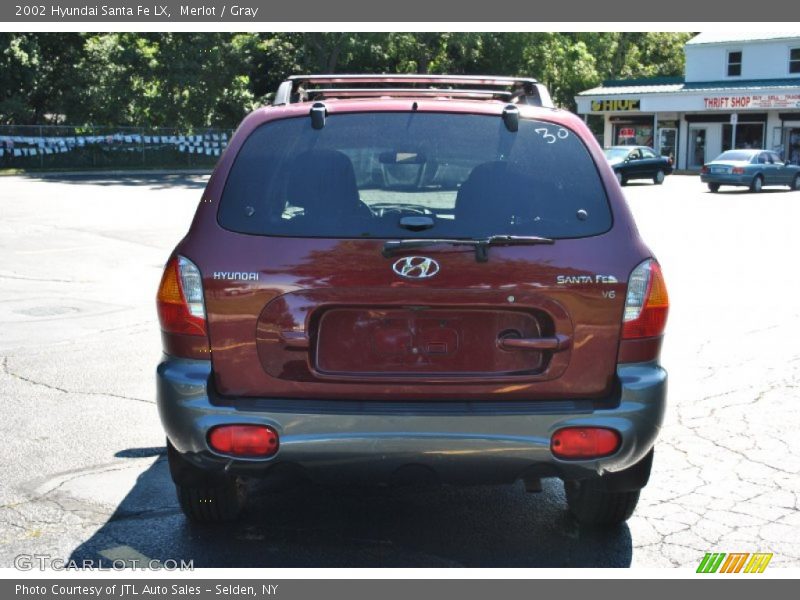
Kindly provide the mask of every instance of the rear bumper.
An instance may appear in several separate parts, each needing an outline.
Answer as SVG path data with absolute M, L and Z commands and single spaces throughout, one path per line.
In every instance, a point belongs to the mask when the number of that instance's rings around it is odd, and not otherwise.
M 225 469 L 242 475 L 263 476 L 278 468 L 300 469 L 306 477 L 319 482 L 386 483 L 402 477 L 409 468 L 434 474 L 437 480 L 452 483 L 510 483 L 522 477 L 559 477 L 563 479 L 579 479 L 622 470 L 640 461 L 652 448 L 662 423 L 666 399 L 666 372 L 655 363 L 626 364 L 618 367 L 619 387 L 612 401 L 603 404 L 586 401 L 477 402 L 381 403 L 216 397 L 209 383 L 210 362 L 165 356 L 157 370 L 158 411 L 170 442 L 191 463 L 210 470 Z M 267 460 L 235 460 L 214 454 L 206 443 L 207 432 L 215 425 L 237 423 L 271 425 L 281 436 L 279 453 Z M 568 426 L 597 426 L 613 428 L 622 434 L 622 447 L 612 456 L 586 461 L 562 461 L 550 453 L 550 437 L 555 430 Z
M 700 174 L 701 181 L 705 183 L 717 183 L 721 185 L 746 186 L 750 185 L 752 181 L 752 176 L 733 174 L 712 174 Z

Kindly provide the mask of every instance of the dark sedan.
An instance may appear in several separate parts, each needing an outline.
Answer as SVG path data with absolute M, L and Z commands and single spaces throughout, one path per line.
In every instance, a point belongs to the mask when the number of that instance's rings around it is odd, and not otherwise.
M 668 157 L 658 156 L 653 149 L 645 146 L 614 146 L 605 149 L 604 152 L 608 161 L 614 170 L 616 176 L 621 185 L 625 185 L 629 180 L 644 179 L 650 179 L 656 184 L 663 183 L 665 176 L 673 172 L 672 162 Z
M 760 192 L 763 186 L 785 185 L 794 190 L 800 190 L 800 167 L 783 161 L 777 153 L 763 149 L 738 149 L 724 152 L 713 161 L 704 165 L 701 171 L 701 181 L 707 183 L 710 192 L 717 192 L 721 185 L 740 186 L 749 187 L 752 192 Z

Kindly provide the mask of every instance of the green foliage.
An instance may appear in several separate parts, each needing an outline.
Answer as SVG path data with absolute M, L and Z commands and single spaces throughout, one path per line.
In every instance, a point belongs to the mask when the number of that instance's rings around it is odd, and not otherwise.
M 479 73 L 534 76 L 547 84 L 556 103 L 566 108 L 574 108 L 574 94 L 610 78 L 680 75 L 683 70 L 683 45 L 691 33 L 550 33 L 546 32 L 492 33 L 465 32 L 387 33 L 318 32 L 302 33 L 0 33 L 0 124 L 35 124 L 61 122 L 73 124 L 168 126 L 186 129 L 205 127 L 234 127 L 252 107 L 268 102 L 281 80 L 291 74 L 306 72 L 403 73 Z

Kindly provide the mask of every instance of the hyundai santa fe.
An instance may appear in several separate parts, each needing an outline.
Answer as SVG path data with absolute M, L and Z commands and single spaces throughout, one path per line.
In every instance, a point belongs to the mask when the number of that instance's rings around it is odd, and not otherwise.
M 562 479 L 569 509 L 581 524 L 617 524 L 629 518 L 650 475 L 655 442 L 665 410 L 666 374 L 658 362 L 668 311 L 667 292 L 658 262 L 639 236 L 615 175 L 586 125 L 572 113 L 554 108 L 546 88 L 533 79 L 479 76 L 293 76 L 279 87 L 273 103 L 246 116 L 210 177 L 189 230 L 168 259 L 157 296 L 164 354 L 157 370 L 158 409 L 166 432 L 170 471 L 182 509 L 192 521 L 217 521 L 237 518 L 245 503 L 248 480 L 293 473 L 321 485 L 387 485 L 429 480 L 450 484 L 510 484 L 521 480 L 528 491 L 539 491 L 543 477 Z

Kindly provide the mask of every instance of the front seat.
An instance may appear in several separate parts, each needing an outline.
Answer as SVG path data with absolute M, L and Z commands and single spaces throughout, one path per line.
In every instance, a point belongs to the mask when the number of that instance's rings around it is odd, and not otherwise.
M 356 216 L 371 216 L 369 209 L 360 200 L 354 168 L 349 158 L 340 151 L 326 149 L 315 149 L 299 153 L 288 168 L 287 198 L 290 205 L 304 208 L 303 220 L 312 220 L 322 223 L 338 222 L 344 219 Z
M 504 161 L 495 161 L 480 164 L 473 169 L 458 191 L 455 206 L 455 221 L 459 230 L 470 236 L 483 236 L 495 234 L 513 233 L 516 225 L 529 224 L 536 220 L 537 209 L 533 197 L 533 188 L 531 179 Z

